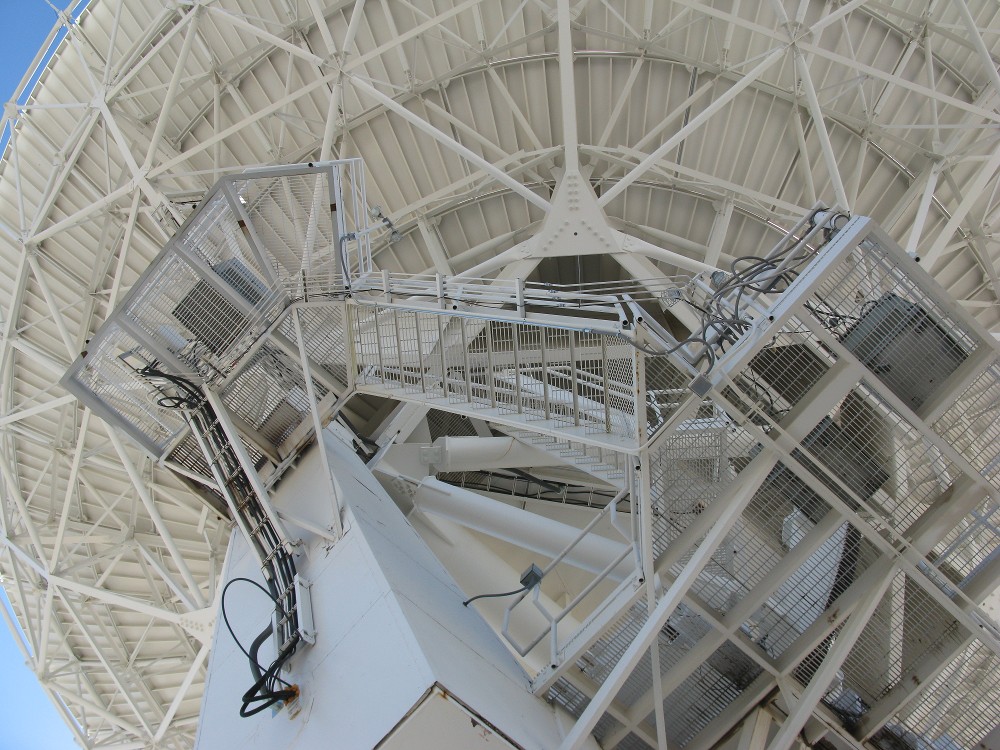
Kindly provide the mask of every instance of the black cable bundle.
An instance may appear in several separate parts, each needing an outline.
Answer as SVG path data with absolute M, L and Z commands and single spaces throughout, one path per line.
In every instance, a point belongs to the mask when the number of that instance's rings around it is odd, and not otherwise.
M 188 410 L 198 408 L 205 400 L 199 388 L 191 381 L 181 376 L 165 372 L 159 369 L 159 362 L 154 362 L 141 368 L 136 369 L 137 374 L 149 380 L 162 380 L 174 386 L 180 392 L 172 394 L 165 393 L 161 385 L 156 387 L 163 395 L 156 400 L 157 405 L 163 408 Z
M 263 570 L 267 588 L 247 578 L 234 578 L 225 585 L 222 595 L 223 618 L 231 636 L 248 659 L 254 683 L 243 695 L 240 716 L 249 717 L 279 702 L 290 700 L 298 695 L 298 689 L 278 676 L 282 667 L 293 654 L 301 638 L 297 626 L 295 593 L 292 585 L 296 575 L 295 563 L 260 503 L 253 500 L 256 492 L 232 451 L 220 450 L 214 460 L 225 464 L 228 488 L 240 497 L 249 499 L 240 506 L 247 527 L 257 530 L 248 541 L 253 545 L 258 559 L 267 561 Z M 197 430 L 217 449 L 230 443 L 214 411 L 199 387 L 189 379 L 160 370 L 158 361 L 135 370 L 139 374 L 153 383 L 161 394 L 156 403 L 163 408 L 183 410 L 192 430 Z M 237 639 L 228 620 L 225 597 L 230 585 L 236 581 L 246 581 L 265 593 L 274 604 L 278 624 L 277 629 L 269 624 L 254 640 L 248 651 Z M 260 647 L 275 630 L 284 640 L 276 657 L 266 669 L 260 665 L 257 657 Z M 287 597 L 287 607 L 282 604 L 282 597 Z
M 230 580 L 223 589 L 221 597 L 221 607 L 224 622 L 231 637 L 249 661 L 250 668 L 255 682 L 243 695 L 240 716 L 246 718 L 254 715 L 277 703 L 290 700 L 298 696 L 298 688 L 278 676 L 282 667 L 295 651 L 299 638 L 298 633 L 282 647 L 276 657 L 266 669 L 259 664 L 258 657 L 259 649 L 273 632 L 273 628 L 270 623 L 259 633 L 252 643 L 249 650 L 245 648 L 236 636 L 229 621 L 226 606 L 226 595 L 231 585 L 237 582 L 249 583 L 264 592 L 271 600 L 279 617 L 288 617 L 277 598 L 264 587 L 252 579 L 238 577 Z

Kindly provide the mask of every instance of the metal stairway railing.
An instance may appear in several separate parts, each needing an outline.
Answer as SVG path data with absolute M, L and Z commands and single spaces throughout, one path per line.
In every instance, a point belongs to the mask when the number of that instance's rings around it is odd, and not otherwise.
M 564 460 L 568 464 L 593 477 L 603 481 L 619 489 L 624 489 L 628 460 L 625 454 L 597 445 L 591 445 L 549 435 L 541 435 L 530 430 L 524 430 L 497 425 L 500 430 L 526 444 Z
M 360 301 L 349 307 L 357 391 L 424 403 L 442 409 L 566 439 L 632 453 L 663 424 L 680 402 L 678 396 L 692 376 L 664 358 L 644 354 L 623 333 L 589 327 L 585 319 L 550 317 L 542 322 L 495 314 L 485 315 Z M 640 392 L 640 366 L 645 374 L 646 388 Z

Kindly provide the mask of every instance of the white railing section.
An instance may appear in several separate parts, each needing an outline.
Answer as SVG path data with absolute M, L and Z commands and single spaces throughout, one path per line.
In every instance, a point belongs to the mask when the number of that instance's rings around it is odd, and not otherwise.
M 458 314 L 376 305 L 353 305 L 351 313 L 357 369 L 355 382 L 359 390 L 391 390 L 398 398 L 423 398 L 439 401 L 442 409 L 491 412 L 502 421 L 535 422 L 577 430 L 589 435 L 604 434 L 634 442 L 636 436 L 634 372 L 637 351 L 623 336 L 505 320 L 475 318 Z
M 397 299 L 434 301 L 443 309 L 452 310 L 477 306 L 512 306 L 522 317 L 528 308 L 558 308 L 562 310 L 586 311 L 618 322 L 623 300 L 650 299 L 676 301 L 694 284 L 695 278 L 688 276 L 665 277 L 657 279 L 610 281 L 575 284 L 558 284 L 527 281 L 523 279 L 483 278 L 437 274 L 414 275 L 383 270 L 377 273 L 361 274 L 350 280 L 352 294 L 372 302 L 380 300 L 387 302 Z
M 559 624 L 569 615 L 602 583 L 613 577 L 635 579 L 641 570 L 637 517 L 635 512 L 631 513 L 628 524 L 623 523 L 618 506 L 629 493 L 622 489 L 580 532 L 578 536 L 569 544 L 542 570 L 543 578 L 563 562 L 566 558 L 601 522 L 606 521 L 625 541 L 620 553 L 610 560 L 605 567 L 564 606 L 555 612 L 549 610 L 540 600 L 541 587 L 537 584 L 530 590 L 517 595 L 505 609 L 501 633 L 518 655 L 525 656 L 548 636 L 549 640 L 549 662 L 554 665 L 561 661 L 559 637 Z M 532 605 L 546 618 L 547 626 L 526 642 L 520 642 L 511 627 L 511 620 L 514 609 L 530 596 Z M 627 576 L 622 576 L 621 571 L 631 557 L 632 565 Z
M 587 319 L 551 316 L 542 322 L 508 316 L 499 311 L 488 316 L 430 308 L 354 300 L 349 314 L 357 390 L 401 399 L 428 402 L 441 409 L 480 416 L 513 426 L 529 425 L 535 430 L 633 451 L 646 441 L 676 408 L 691 374 L 662 357 L 646 354 L 623 332 L 596 329 Z M 638 369 L 642 368 L 647 386 L 643 390 Z

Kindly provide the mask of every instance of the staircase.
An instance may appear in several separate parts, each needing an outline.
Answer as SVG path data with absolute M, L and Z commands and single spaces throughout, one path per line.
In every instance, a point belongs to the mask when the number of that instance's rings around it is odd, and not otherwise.
M 636 350 L 622 335 L 583 327 L 589 322 L 568 318 L 558 327 L 520 320 L 482 319 L 445 311 L 366 304 L 352 305 L 350 318 L 356 367 L 355 386 L 359 392 L 419 403 L 520 429 L 530 426 L 531 432 L 610 450 L 634 451 L 639 443 L 636 416 Z
M 626 473 L 629 462 L 629 455 L 598 445 L 592 445 L 554 436 L 539 434 L 531 430 L 516 429 L 503 425 L 495 424 L 497 429 L 527 445 L 561 459 L 567 464 L 617 489 L 624 489 L 626 484 Z

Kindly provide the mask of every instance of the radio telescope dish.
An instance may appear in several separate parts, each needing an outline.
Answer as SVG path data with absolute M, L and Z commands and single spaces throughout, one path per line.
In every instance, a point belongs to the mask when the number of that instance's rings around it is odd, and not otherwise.
M 403 478 L 378 477 L 463 589 L 520 574 L 542 554 L 514 533 L 504 540 L 446 507 L 446 489 L 427 482 L 408 496 L 403 466 L 433 467 L 432 480 L 494 502 L 502 494 L 563 527 L 580 528 L 629 486 L 639 451 L 604 439 L 645 419 L 664 426 L 682 394 L 738 386 L 615 370 L 611 361 L 643 359 L 642 325 L 685 342 L 702 334 L 726 351 L 745 330 L 694 303 L 720 303 L 722 292 L 808 217 L 833 240 L 856 217 L 870 217 L 886 234 L 852 235 L 851 292 L 834 305 L 832 289 L 808 310 L 822 330 L 780 331 L 741 380 L 743 395 L 766 419 L 708 409 L 692 414 L 675 478 L 645 465 L 645 482 L 681 482 L 689 471 L 690 495 L 656 523 L 685 525 L 710 516 L 695 487 L 746 470 L 759 455 L 745 436 L 778 426 L 823 376 L 830 351 L 865 368 L 866 385 L 845 392 L 787 445 L 784 468 L 758 476 L 771 492 L 717 540 L 726 549 L 698 574 L 701 588 L 677 600 L 639 661 L 613 672 L 685 556 L 663 565 L 639 598 L 609 600 L 608 616 L 585 647 L 555 667 L 525 662 L 540 694 L 608 747 L 762 747 L 762 732 L 786 715 L 832 747 L 972 747 L 996 728 L 997 384 L 990 340 L 1000 330 L 1000 8 L 987 0 L 711 3 L 691 1 L 78 0 L 67 5 L 1 121 L 0 571 L 18 626 L 10 626 L 49 696 L 85 748 L 195 746 L 233 518 L 180 415 L 159 413 L 148 386 L 130 375 L 114 382 L 147 437 L 118 428 L 98 400 L 79 399 L 60 379 L 103 340 L 165 246 L 204 216 L 215 184 L 279 165 L 360 164 L 363 181 L 345 178 L 359 206 L 329 243 L 357 242 L 347 264 L 388 299 L 430 295 L 438 314 L 462 312 L 491 321 L 498 311 L 575 317 L 570 338 L 534 331 L 531 359 L 521 361 L 528 340 L 514 337 L 469 349 L 497 331 L 468 324 L 434 333 L 468 337 L 465 351 L 475 359 L 439 366 L 472 402 L 473 370 L 489 368 L 495 419 L 471 416 L 445 398 L 394 411 L 396 402 L 413 405 L 434 350 L 421 350 L 421 313 L 397 313 L 410 344 L 397 343 L 399 394 L 381 388 L 390 368 L 376 361 L 390 318 L 373 311 L 361 370 L 345 318 L 295 318 L 316 355 L 330 356 L 311 394 L 286 363 L 297 362 L 296 328 L 275 316 L 238 355 L 280 392 L 271 402 L 248 386 L 258 421 L 235 424 L 263 477 L 289 476 L 316 433 L 307 417 L 311 401 L 345 417 L 363 442 L 413 444 L 387 463 Z M 224 250 L 188 279 L 224 278 L 181 295 L 147 334 L 199 349 L 218 371 L 267 290 Z M 312 247 L 317 191 L 226 193 L 234 227 L 219 246 L 255 231 L 264 247 Z M 897 246 L 940 286 L 878 274 L 872 246 Z M 291 305 L 321 302 L 302 274 L 303 255 L 273 256 Z M 575 570 L 541 588 L 551 602 L 572 603 L 590 580 L 579 574 L 604 558 L 573 557 Z M 837 467 L 837 480 L 803 480 L 791 453 Z M 578 346 L 595 361 L 586 382 L 555 354 Z M 613 343 L 582 321 L 622 310 Z M 760 295 L 779 294 L 797 274 L 756 280 Z M 836 509 L 835 519 L 791 497 L 808 490 Z M 338 386 L 356 378 L 365 388 L 337 405 Z M 523 463 L 489 453 L 503 438 Z M 136 354 L 124 346 L 106 361 L 126 363 Z M 502 605 L 483 614 L 501 631 Z M 809 589 L 814 603 L 782 601 Z M 569 415 L 562 434 L 545 421 Z

